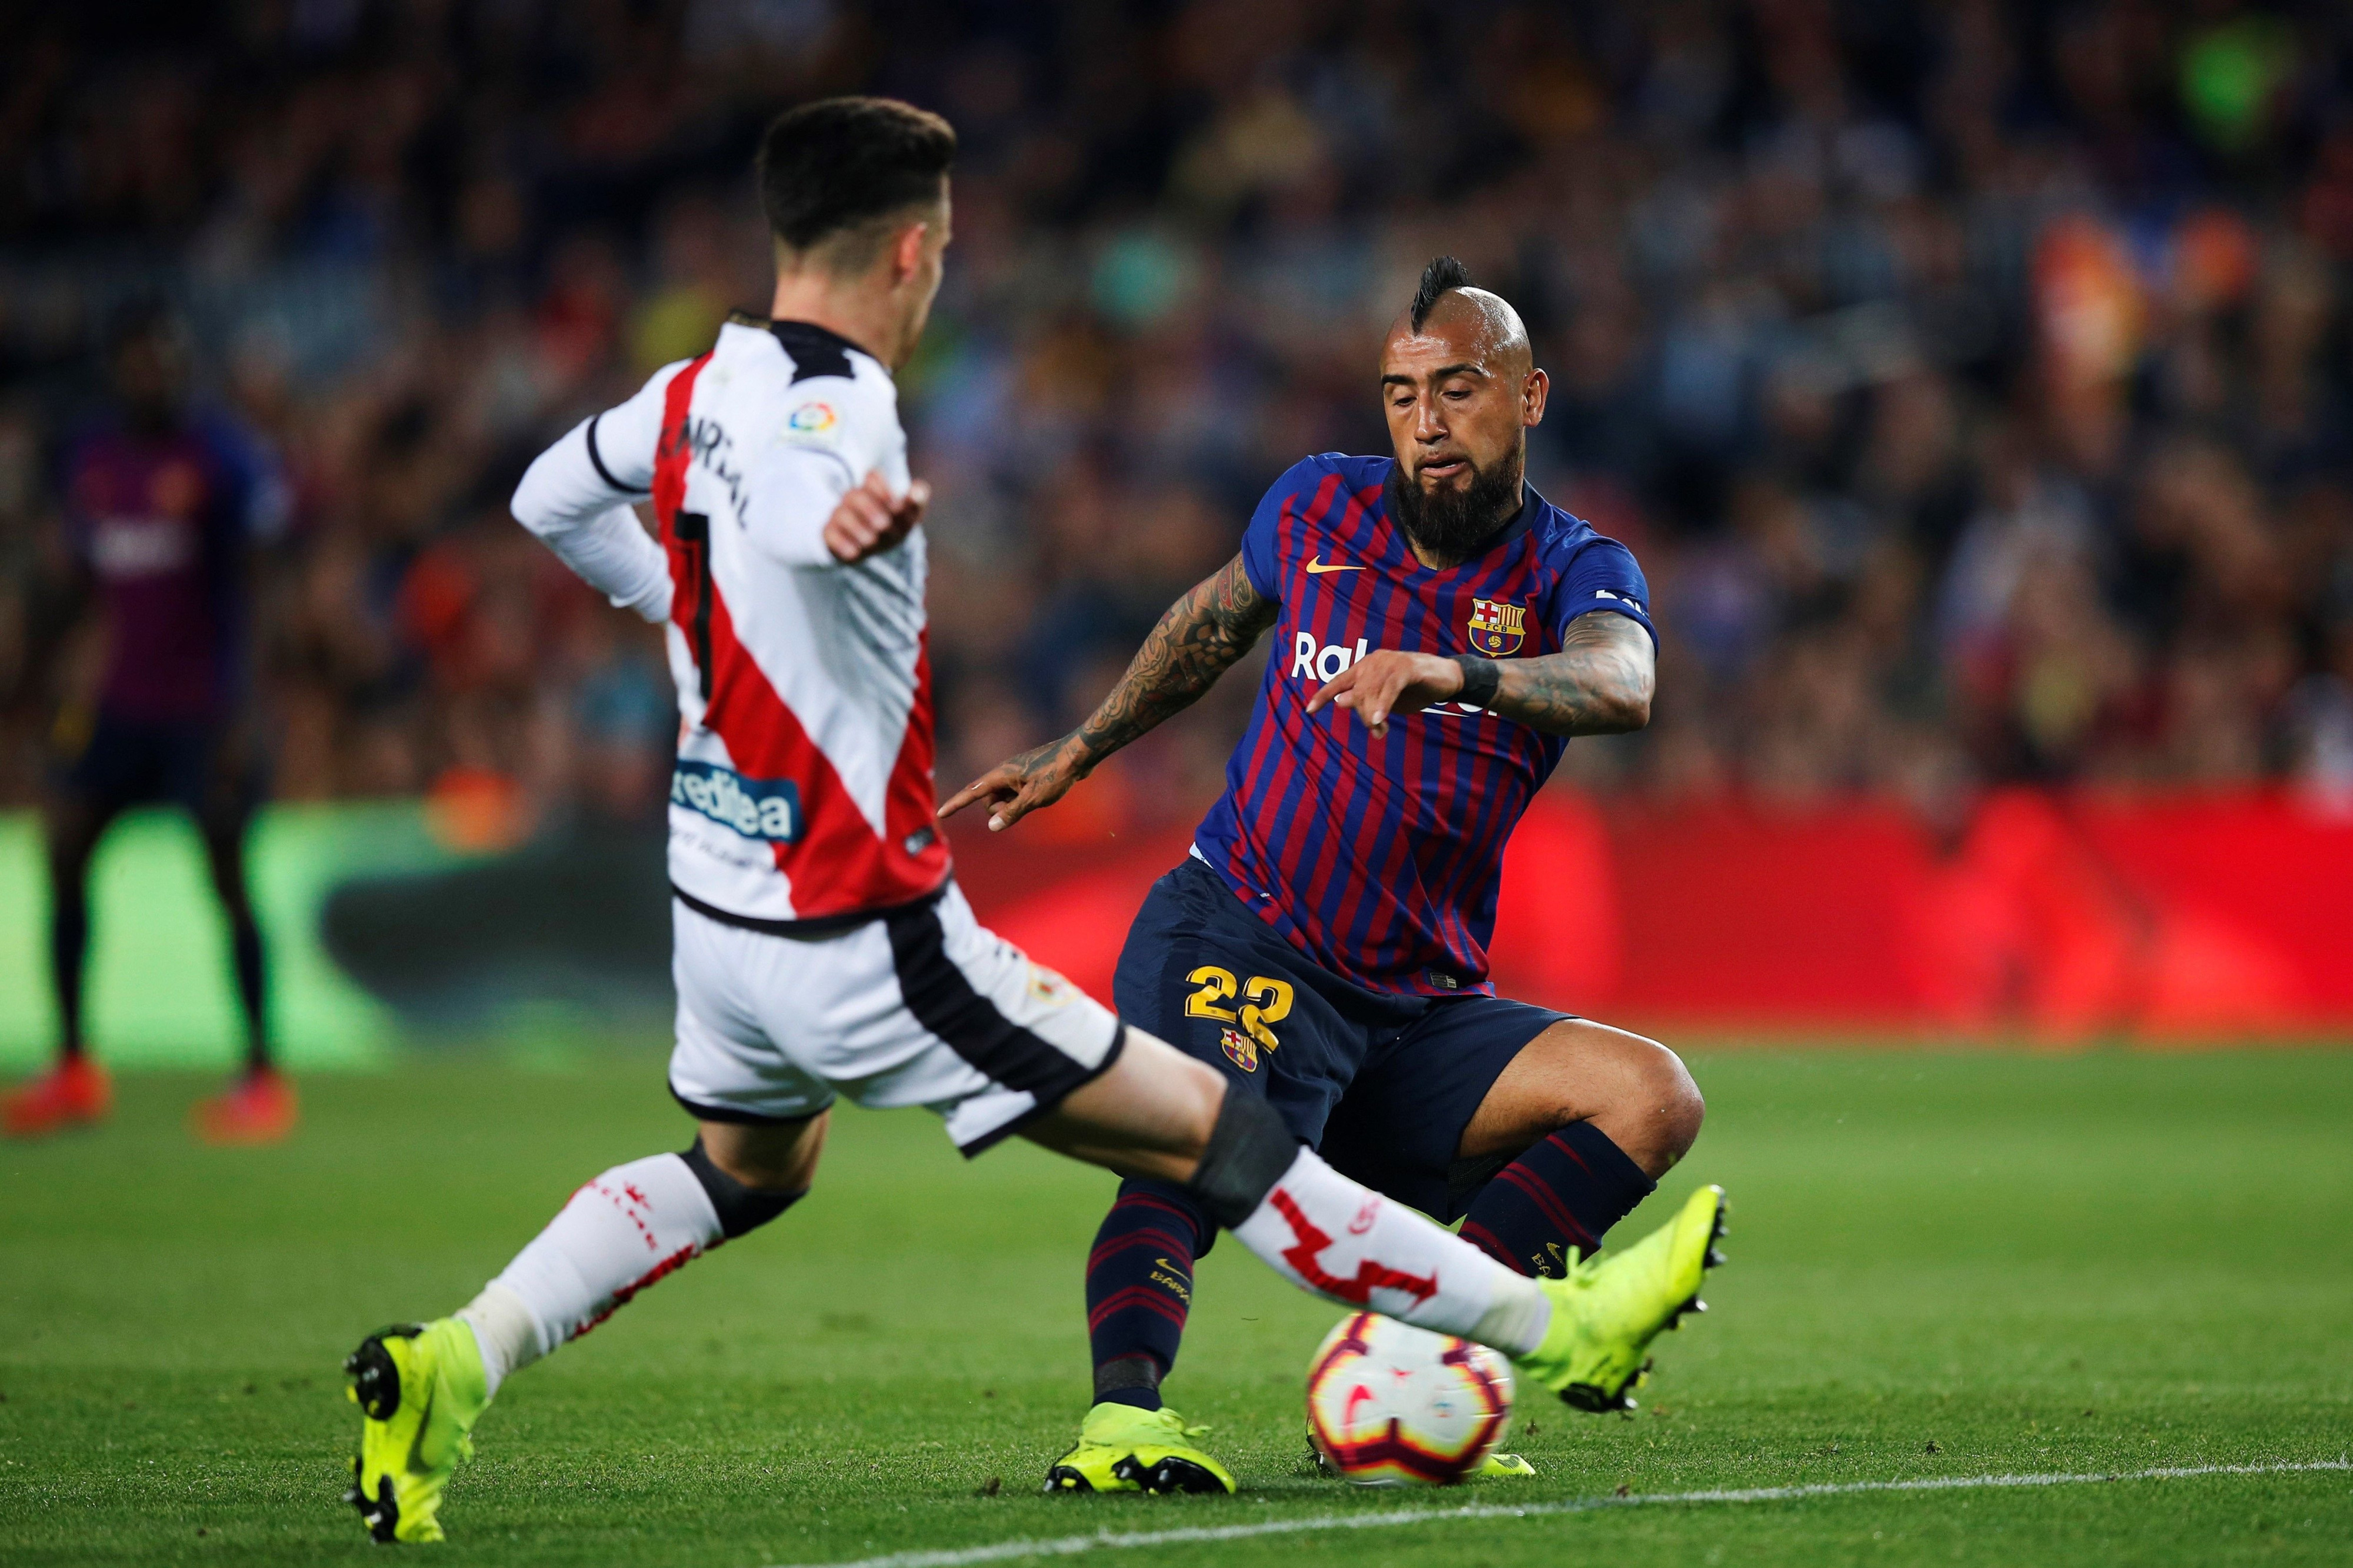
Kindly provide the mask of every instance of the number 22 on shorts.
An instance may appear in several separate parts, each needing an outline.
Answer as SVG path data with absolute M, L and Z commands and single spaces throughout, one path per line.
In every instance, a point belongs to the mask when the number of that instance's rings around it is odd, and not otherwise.
M 1197 987 L 1187 999 L 1187 1015 L 1230 1024 L 1238 1022 L 1265 1050 L 1276 1049 L 1280 1044 L 1271 1026 L 1289 1016 L 1294 994 L 1293 984 L 1277 978 L 1254 975 L 1238 984 L 1234 973 L 1218 965 L 1202 965 L 1187 975 L 1187 983 Z M 1243 1000 L 1239 1011 L 1226 1005 L 1239 994 Z

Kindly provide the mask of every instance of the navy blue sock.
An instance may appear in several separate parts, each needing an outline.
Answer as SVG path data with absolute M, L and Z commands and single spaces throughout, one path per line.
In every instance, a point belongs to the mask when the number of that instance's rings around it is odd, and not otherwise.
M 1086 1293 L 1096 1402 L 1124 1403 L 1149 1410 L 1161 1408 L 1158 1385 L 1175 1362 L 1190 1306 L 1193 1266 L 1215 1241 L 1216 1228 L 1184 1189 L 1170 1184 L 1129 1179 L 1122 1183 L 1118 1196 L 1101 1226 L 1087 1267 Z
M 83 984 L 90 923 L 86 893 L 77 872 L 73 878 L 59 877 L 53 884 L 50 951 L 53 986 L 61 1025 L 61 1056 L 69 1060 L 83 1054 L 82 1014 Z
M 232 922 L 232 955 L 238 994 L 248 1029 L 247 1070 L 258 1072 L 270 1066 L 266 1023 L 266 982 L 264 951 L 261 935 L 249 911 L 241 910 Z
M 1471 1204 L 1461 1229 L 1461 1236 L 1521 1274 L 1557 1279 L 1567 1273 L 1567 1249 L 1590 1257 L 1610 1227 L 1654 1190 L 1656 1185 L 1613 1141 L 1587 1121 L 1562 1127 L 1532 1147 L 1496 1175 Z

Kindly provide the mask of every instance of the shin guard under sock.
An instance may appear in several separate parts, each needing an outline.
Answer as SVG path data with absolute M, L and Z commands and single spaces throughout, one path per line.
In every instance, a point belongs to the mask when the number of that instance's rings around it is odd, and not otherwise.
M 1215 1226 L 1182 1188 L 1163 1183 L 1128 1179 L 1102 1224 L 1087 1265 L 1086 1296 L 1096 1401 L 1124 1403 L 1146 1409 L 1159 1409 L 1158 1383 L 1174 1365 L 1190 1306 L 1194 1266 L 1214 1240 Z
M 1516 1357 L 1535 1349 L 1550 1323 L 1549 1304 L 1534 1284 L 1428 1219 L 1339 1173 L 1293 1139 L 1277 1113 L 1258 1097 L 1230 1089 L 1187 1192 L 1243 1245 L 1293 1283 L 1338 1303 L 1375 1310 L 1422 1328 L 1478 1341 Z
M 639 1292 L 696 1257 L 769 1220 L 803 1194 L 749 1189 L 715 1166 L 699 1139 L 684 1154 L 660 1154 L 613 1168 L 578 1188 L 565 1207 L 462 1313 L 474 1325 L 492 1382 L 587 1331 Z M 527 1336 L 514 1327 L 518 1311 L 527 1316 L 532 1331 Z
M 528 1353 L 514 1365 L 548 1354 L 559 1345 L 586 1332 L 638 1293 L 724 1239 L 721 1221 L 700 1180 L 679 1154 L 665 1153 L 616 1167 L 583 1184 L 554 1219 L 492 1282 L 515 1297 L 532 1317 L 535 1337 Z
M 1557 1279 L 1567 1274 L 1568 1250 L 1590 1258 L 1609 1228 L 1652 1192 L 1656 1184 L 1609 1137 L 1588 1122 L 1574 1122 L 1557 1130 L 1505 1167 L 1478 1194 L 1465 1214 L 1460 1235 L 1518 1273 Z

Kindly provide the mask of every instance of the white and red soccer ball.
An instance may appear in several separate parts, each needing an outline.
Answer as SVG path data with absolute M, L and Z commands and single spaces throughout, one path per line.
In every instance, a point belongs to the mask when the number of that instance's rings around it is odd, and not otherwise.
M 1372 1312 L 1357 1312 L 1337 1324 L 1315 1352 L 1306 1382 L 1309 1437 L 1331 1470 L 1354 1483 L 1370 1486 L 1451 1484 L 1472 1474 L 1504 1440 L 1509 1428 L 1514 1386 L 1507 1359 L 1485 1346 L 1416 1328 Z

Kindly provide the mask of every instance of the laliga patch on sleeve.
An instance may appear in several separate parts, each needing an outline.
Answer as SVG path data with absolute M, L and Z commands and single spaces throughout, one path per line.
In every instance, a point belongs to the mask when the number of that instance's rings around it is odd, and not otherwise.
M 786 445 L 830 449 L 838 446 L 841 431 L 841 422 L 837 409 L 829 402 L 813 399 L 797 405 L 787 414 L 779 431 L 779 439 Z

